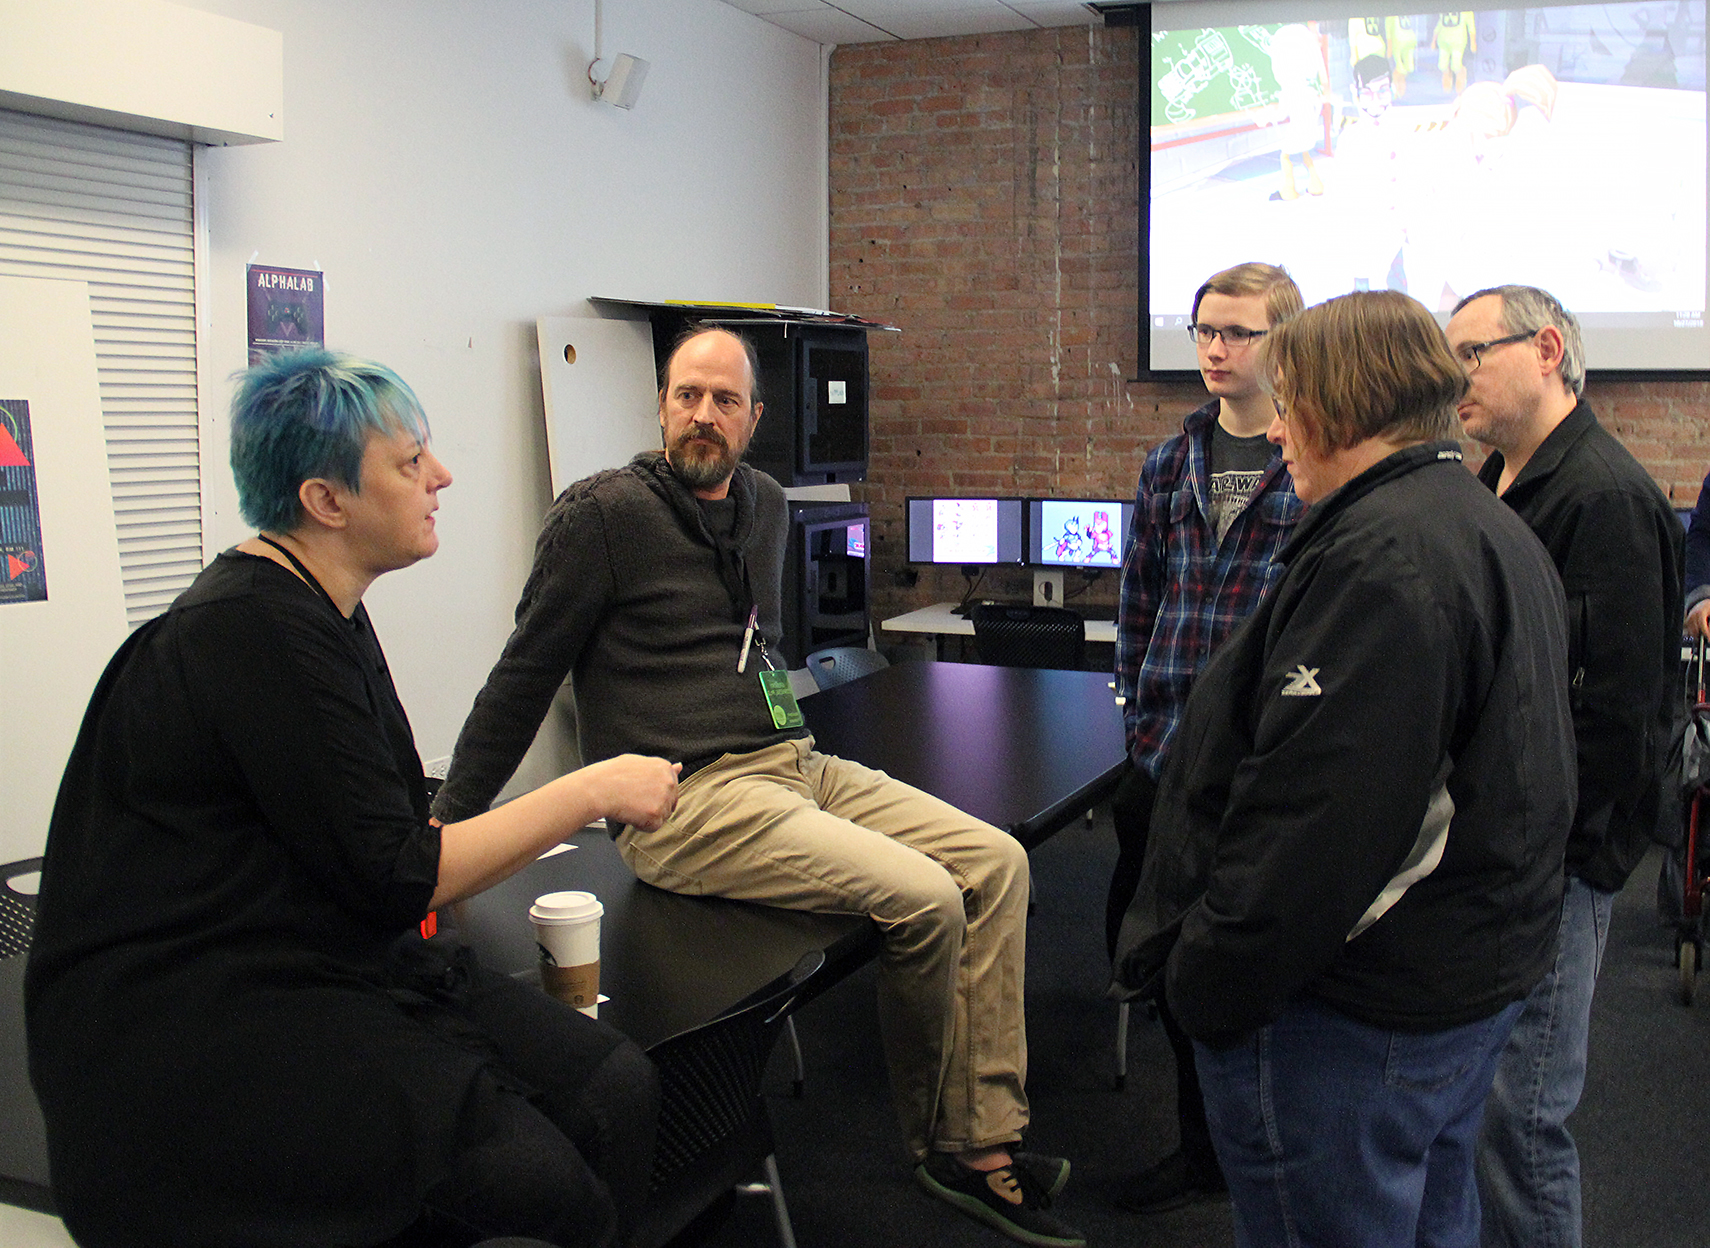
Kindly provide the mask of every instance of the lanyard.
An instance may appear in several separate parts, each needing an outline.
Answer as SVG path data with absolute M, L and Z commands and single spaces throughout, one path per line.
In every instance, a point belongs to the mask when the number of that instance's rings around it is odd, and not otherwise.
M 280 543 L 264 533 L 257 532 L 258 539 L 282 553 L 293 567 L 301 576 L 340 617 L 345 618 L 334 601 L 318 580 L 303 564 L 296 555 Z

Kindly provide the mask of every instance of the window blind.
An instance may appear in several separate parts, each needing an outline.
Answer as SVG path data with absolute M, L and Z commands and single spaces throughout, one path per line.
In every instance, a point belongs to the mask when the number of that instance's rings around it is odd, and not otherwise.
M 202 567 L 202 545 L 197 398 L 192 152 L 187 142 L 0 110 L 0 274 L 87 282 L 90 296 L 107 458 L 128 624 L 133 628 L 162 611 Z

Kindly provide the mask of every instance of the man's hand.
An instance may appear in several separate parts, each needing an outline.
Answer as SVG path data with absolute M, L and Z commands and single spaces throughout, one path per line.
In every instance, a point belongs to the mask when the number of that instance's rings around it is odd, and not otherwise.
M 1685 627 L 1686 634 L 1692 637 L 1710 640 L 1710 598 L 1698 603 L 1687 613 Z

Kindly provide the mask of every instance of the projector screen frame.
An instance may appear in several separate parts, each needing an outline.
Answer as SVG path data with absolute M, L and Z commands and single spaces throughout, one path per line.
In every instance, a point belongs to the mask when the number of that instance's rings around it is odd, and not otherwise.
M 1152 367 L 1152 262 L 1152 106 L 1153 78 L 1152 33 L 1156 27 L 1180 29 L 1179 21 L 1170 17 L 1172 11 L 1190 7 L 1184 3 L 1139 3 L 1125 11 L 1125 19 L 1117 24 L 1107 12 L 1107 24 L 1136 25 L 1137 86 L 1136 103 L 1140 149 L 1136 163 L 1138 224 L 1137 363 L 1135 382 L 1187 382 L 1198 378 L 1196 367 Z M 1588 380 L 1595 382 L 1710 380 L 1710 363 L 1703 367 L 1659 366 L 1598 367 L 1595 352 L 1588 346 Z M 1316 6 L 1329 16 L 1374 8 L 1370 3 L 1352 4 L 1329 0 Z M 1416 72 L 1425 73 L 1429 68 L 1428 55 L 1422 47 Z M 1710 206 L 1710 167 L 1706 167 L 1705 203 Z M 1570 192 L 1580 174 L 1569 173 L 1563 186 Z M 1710 318 L 1710 290 L 1707 290 L 1705 317 Z M 1710 288 L 1710 256 L 1707 256 L 1706 284 Z M 1438 312 L 1439 321 L 1446 321 L 1447 313 Z M 1710 322 L 1702 332 L 1710 338 Z M 1252 259 L 1273 259 L 1268 256 L 1256 255 Z M 1551 4 L 1544 0 L 1532 8 Z

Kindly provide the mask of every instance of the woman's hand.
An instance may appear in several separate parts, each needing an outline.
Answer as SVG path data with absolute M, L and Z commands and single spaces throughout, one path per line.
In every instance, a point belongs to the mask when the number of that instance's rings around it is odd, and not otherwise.
M 676 804 L 679 765 L 654 757 L 624 755 L 582 767 L 486 813 L 442 827 L 438 888 L 429 907 L 434 909 L 473 895 L 506 878 L 535 859 L 541 853 L 601 817 L 647 830 L 655 829 L 669 817 Z
M 654 757 L 626 754 L 585 766 L 580 772 L 589 786 L 589 795 L 608 822 L 620 822 L 648 831 L 656 829 L 670 817 L 677 800 L 677 777 L 682 765 Z

